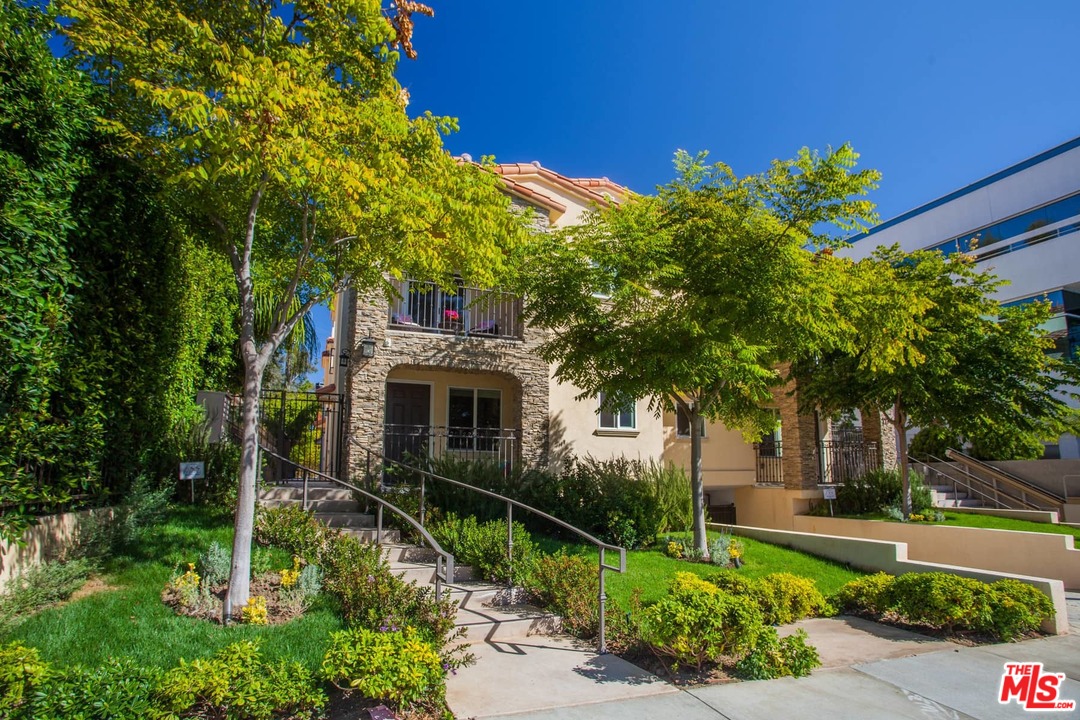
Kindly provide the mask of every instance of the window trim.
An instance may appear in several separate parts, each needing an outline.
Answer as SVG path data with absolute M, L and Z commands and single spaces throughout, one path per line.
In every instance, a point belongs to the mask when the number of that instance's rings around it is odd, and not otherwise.
M 632 413 L 633 426 L 621 426 L 621 416 L 627 413 L 627 408 L 621 408 L 612 414 L 615 420 L 615 426 L 603 426 L 603 404 L 604 394 L 600 393 L 597 397 L 597 425 L 593 435 L 609 437 L 637 437 L 640 432 L 637 422 L 637 411 L 636 402 L 629 404 L 629 412 Z
M 472 395 L 472 403 L 473 423 L 472 430 L 478 429 L 476 424 L 478 417 L 477 402 L 478 404 L 478 396 L 477 391 L 484 390 L 498 393 L 499 399 L 499 422 L 496 427 L 503 430 L 503 410 L 504 410 L 502 389 L 498 388 L 484 387 L 472 387 L 448 385 L 446 395 L 447 399 L 446 410 L 446 428 L 463 428 L 466 426 L 451 425 L 450 410 L 450 402 L 452 391 L 457 390 L 469 391 Z

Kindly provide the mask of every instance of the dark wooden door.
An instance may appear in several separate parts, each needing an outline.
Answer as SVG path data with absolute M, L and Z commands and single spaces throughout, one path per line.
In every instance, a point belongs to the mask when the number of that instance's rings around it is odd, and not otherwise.
M 430 386 L 424 384 L 388 382 L 386 392 L 384 440 L 384 454 L 388 460 L 405 460 L 407 455 L 419 456 L 425 453 L 429 429 L 431 401 Z

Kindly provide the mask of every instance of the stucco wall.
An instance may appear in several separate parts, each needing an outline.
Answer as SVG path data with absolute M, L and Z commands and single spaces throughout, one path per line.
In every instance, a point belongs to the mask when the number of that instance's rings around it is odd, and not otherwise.
M 752 445 L 746 442 L 740 432 L 730 430 L 719 423 L 709 423 L 702 441 L 702 461 L 704 486 L 706 491 L 743 485 L 752 485 L 755 480 L 755 457 Z M 690 469 L 691 449 L 690 437 L 677 437 L 676 416 L 672 413 L 665 413 L 663 417 L 663 459 L 685 469 Z
M 1074 549 L 1072 536 L 1044 533 L 902 523 L 807 516 L 793 517 L 793 527 L 795 531 L 827 535 L 854 537 L 907 543 L 909 557 L 914 560 L 1023 575 L 1056 579 L 1062 581 L 1067 589 L 1080 591 L 1080 550 Z
M 810 500 L 821 497 L 821 492 L 817 490 L 794 490 L 781 487 L 764 487 L 752 486 L 735 488 L 735 500 L 738 525 L 793 530 L 793 522 L 794 515 L 808 512 Z
M 663 422 L 648 410 L 648 400 L 638 400 L 635 405 L 636 426 L 634 430 L 610 431 L 599 428 L 598 398 L 575 399 L 582 390 L 568 383 L 559 383 L 551 376 L 548 383 L 549 401 L 549 441 L 551 461 L 557 465 L 571 455 L 604 459 L 621 456 L 631 459 L 661 459 L 663 452 Z
M 5 542 L 0 544 L 0 591 L 16 575 L 31 567 L 56 558 L 76 540 L 80 520 L 96 512 L 112 513 L 112 509 L 104 509 L 45 516 L 37 519 L 36 523 L 25 531 L 22 536 L 22 544 Z
M 1068 634 L 1069 628 L 1064 585 L 1060 580 L 1020 574 L 1015 574 L 909 559 L 909 548 L 907 543 L 872 539 L 742 526 L 726 526 L 712 525 L 714 529 L 726 528 L 735 534 L 789 547 L 850 565 L 866 571 L 882 571 L 895 575 L 911 572 L 946 572 L 990 583 L 1005 578 L 1013 578 L 1037 588 L 1052 600 L 1056 615 L 1042 624 L 1042 631 L 1054 634 Z

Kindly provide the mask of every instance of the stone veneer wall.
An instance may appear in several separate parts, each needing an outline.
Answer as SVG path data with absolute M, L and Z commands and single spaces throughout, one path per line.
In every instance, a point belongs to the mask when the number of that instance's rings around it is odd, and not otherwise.
M 366 293 L 353 293 L 346 321 L 351 329 L 354 347 L 350 349 L 351 362 L 347 370 L 345 443 L 343 464 L 349 477 L 363 475 L 366 463 L 366 449 L 382 452 L 387 377 L 395 367 L 406 366 L 414 368 L 501 375 L 517 381 L 510 403 L 515 410 L 514 423 L 521 430 L 520 459 L 525 465 L 546 464 L 549 409 L 549 366 L 536 352 L 547 336 L 543 330 L 525 327 L 523 340 L 506 340 L 388 329 L 388 299 L 380 293 Z M 511 210 L 517 212 L 532 207 L 531 223 L 537 231 L 548 231 L 549 219 L 545 211 L 511 197 Z M 376 356 L 370 359 L 360 358 L 358 343 L 365 336 L 376 340 Z
M 789 489 L 816 488 L 818 481 L 818 471 L 815 451 L 817 444 L 817 421 L 813 415 L 806 415 L 798 413 L 798 389 L 792 390 L 792 386 L 788 385 L 773 394 L 781 417 L 782 439 L 782 466 L 784 486 Z
M 879 465 L 885 470 L 895 469 L 898 465 L 898 454 L 896 434 L 892 426 L 882 414 L 871 410 L 865 410 L 861 412 L 863 436 L 866 441 L 878 443 L 879 451 Z

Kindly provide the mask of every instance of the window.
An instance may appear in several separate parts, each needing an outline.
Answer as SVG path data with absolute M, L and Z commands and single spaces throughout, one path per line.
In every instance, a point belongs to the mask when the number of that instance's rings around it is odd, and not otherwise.
M 636 430 L 636 413 L 635 404 L 631 403 L 615 411 L 608 410 L 604 406 L 606 395 L 602 392 L 599 397 L 600 411 L 599 428 L 602 430 Z
M 495 450 L 501 426 L 501 394 L 500 390 L 473 388 L 458 388 L 451 387 L 449 391 L 448 408 L 448 446 L 452 449 L 464 449 L 490 451 Z
M 691 436 L 691 427 L 690 418 L 687 412 L 681 406 L 676 406 L 676 437 L 689 439 Z M 706 431 L 707 425 L 703 428 L 702 437 L 706 437 L 707 433 Z
M 776 457 L 778 458 L 782 456 L 782 429 L 779 411 L 774 411 L 776 422 L 775 428 L 772 430 L 763 434 L 758 445 L 758 453 L 759 457 Z

